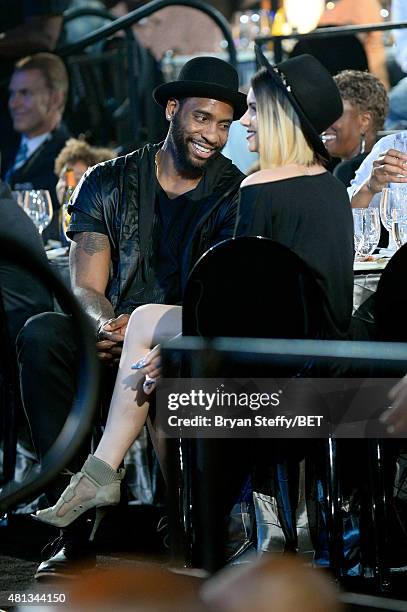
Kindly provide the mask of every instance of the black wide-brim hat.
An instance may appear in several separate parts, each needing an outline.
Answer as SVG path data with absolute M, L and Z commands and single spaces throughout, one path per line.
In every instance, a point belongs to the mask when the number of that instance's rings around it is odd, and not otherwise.
M 234 120 L 239 119 L 247 110 L 246 95 L 238 91 L 239 83 L 238 73 L 233 66 L 218 58 L 201 56 L 190 60 L 183 66 L 177 80 L 160 85 L 153 92 L 153 96 L 157 103 L 164 107 L 171 98 L 180 99 L 188 97 L 200 97 L 213 99 L 230 103 L 234 110 Z
M 324 66 L 313 56 L 306 54 L 289 59 L 273 66 L 268 61 L 258 45 L 254 45 L 258 66 L 266 68 L 273 82 L 283 93 L 291 103 L 299 118 L 304 135 L 312 149 L 324 159 L 329 160 L 330 156 L 321 139 L 321 134 L 343 114 L 343 106 L 339 91 L 333 78 Z

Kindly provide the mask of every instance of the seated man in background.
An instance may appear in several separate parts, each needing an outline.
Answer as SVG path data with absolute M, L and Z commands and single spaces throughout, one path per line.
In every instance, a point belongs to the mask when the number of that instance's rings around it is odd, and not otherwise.
M 40 53 L 21 59 L 16 65 L 10 83 L 9 108 L 14 128 L 21 136 L 19 147 L 3 151 L 3 177 L 13 189 L 46 189 L 50 191 L 53 204 L 54 214 L 51 224 L 42 234 L 45 241 L 49 238 L 59 239 L 58 218 L 56 212 L 59 208 L 56 196 L 55 188 L 58 179 L 54 172 L 55 159 L 65 143 L 69 135 L 65 127 L 61 123 L 68 92 L 68 73 L 61 59 L 49 53 Z
M 34 315 L 53 308 L 53 293 L 33 273 L 6 257 L 8 250 L 0 254 L 0 297 L 2 357 L 1 361 L 0 398 L 0 411 L 6 410 L 13 420 L 12 427 L 25 448 L 30 448 L 29 435 L 21 406 L 18 384 L 15 345 L 16 337 L 27 320 Z M 27 215 L 12 197 L 9 187 L 0 180 L 0 245 L 6 238 L 15 241 L 19 253 L 26 254 L 28 261 L 37 261 L 44 266 L 48 264 L 43 245 L 37 229 Z M 6 479 L 12 476 L 13 466 L 9 464 L 7 473 Z M 7 452 L 0 460 L 0 467 L 4 459 L 5 467 Z M 4 436 L 10 435 L 8 430 Z
M 10 342 L 14 344 L 17 336 L 27 319 L 34 315 L 53 309 L 53 294 L 28 271 L 0 256 L 0 280 L 1 296 L 6 316 Z M 22 209 L 12 197 L 9 187 L 0 180 L 0 240 L 4 238 L 10 238 L 17 241 L 24 251 L 25 247 L 29 253 L 43 264 L 47 264 L 47 258 L 38 231 L 32 222 Z
M 13 131 L 10 119 L 7 113 L 7 105 L 8 95 L 7 88 L 16 60 L 31 54 L 44 51 L 51 52 L 55 50 L 60 34 L 63 22 L 62 13 L 69 8 L 70 0 L 14 0 L 1 0 L 0 5 L 0 152 L 9 146 L 11 142 L 18 142 L 17 134 Z

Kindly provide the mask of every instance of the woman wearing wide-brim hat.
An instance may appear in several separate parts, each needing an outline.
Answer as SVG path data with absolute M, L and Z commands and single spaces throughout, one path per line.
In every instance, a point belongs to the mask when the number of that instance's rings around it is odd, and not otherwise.
M 247 128 L 248 150 L 260 152 L 260 170 L 246 178 L 241 185 L 241 195 L 235 236 L 250 235 L 269 237 L 291 249 L 313 270 L 324 299 L 324 333 L 326 337 L 339 338 L 346 336 L 351 320 L 353 288 L 353 221 L 347 193 L 343 185 L 326 170 L 324 165 L 330 158 L 319 135 L 342 114 L 342 102 L 337 88 L 329 72 L 313 56 L 303 55 L 287 60 L 276 66 L 270 65 L 258 46 L 256 52 L 258 63 L 261 67 L 252 79 L 247 99 L 248 109 L 241 119 L 241 124 Z

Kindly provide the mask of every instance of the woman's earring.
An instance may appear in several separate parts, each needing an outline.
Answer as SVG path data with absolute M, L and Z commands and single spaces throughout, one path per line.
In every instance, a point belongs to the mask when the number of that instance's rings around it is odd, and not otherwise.
M 362 154 L 366 153 L 365 152 L 366 146 L 366 141 L 365 134 L 363 133 L 361 133 L 360 138 L 360 149 L 359 153 Z

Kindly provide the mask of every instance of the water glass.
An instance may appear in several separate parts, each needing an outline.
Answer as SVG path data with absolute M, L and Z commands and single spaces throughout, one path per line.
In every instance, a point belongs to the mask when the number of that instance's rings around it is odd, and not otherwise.
M 23 208 L 26 213 L 31 219 L 36 226 L 40 234 L 42 234 L 43 230 L 49 225 L 52 219 L 53 212 L 50 194 L 48 190 L 29 190 L 24 192 L 23 204 Z
M 398 185 L 393 185 L 392 190 L 394 193 L 394 207 L 398 209 L 406 211 L 407 209 L 407 184 L 396 184 Z
M 407 211 L 407 185 L 395 185 L 390 188 L 384 188 L 382 191 L 380 203 L 380 217 L 383 225 L 390 233 L 392 230 L 392 224 L 395 210 L 403 212 Z
M 365 257 L 373 253 L 379 242 L 380 236 L 380 223 L 378 210 L 374 208 L 363 208 L 358 209 L 353 209 L 354 231 L 355 250 L 357 255 Z
M 395 135 L 394 144 L 394 149 L 395 149 L 402 152 L 407 153 L 407 131 L 403 130 Z

